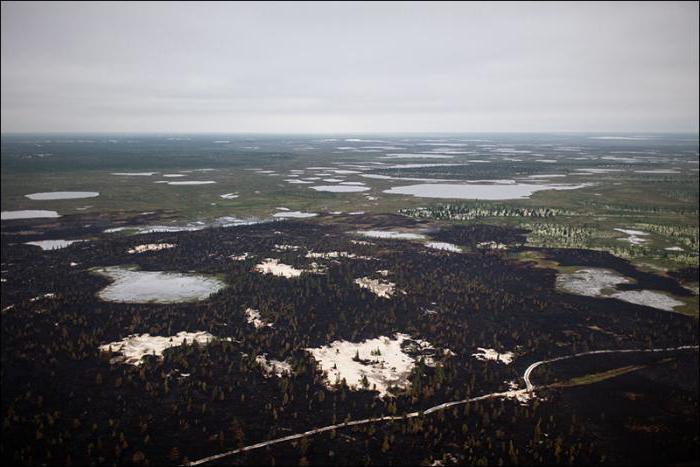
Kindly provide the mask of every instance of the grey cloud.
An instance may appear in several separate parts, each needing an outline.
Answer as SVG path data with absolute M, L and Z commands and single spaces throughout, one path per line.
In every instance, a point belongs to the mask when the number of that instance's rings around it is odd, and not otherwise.
M 354 132 L 420 131 L 696 131 L 698 124 L 698 4 L 694 2 L 624 3 L 209 3 L 54 3 L 2 2 L 2 131 Z

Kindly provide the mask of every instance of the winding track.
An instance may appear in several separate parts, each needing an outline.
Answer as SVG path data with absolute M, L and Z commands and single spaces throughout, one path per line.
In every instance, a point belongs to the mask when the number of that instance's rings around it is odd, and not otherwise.
M 523 377 L 526 385 L 525 389 L 491 393 L 472 398 L 443 403 L 429 408 L 423 411 L 418 411 L 399 416 L 386 416 L 375 418 L 369 418 L 330 425 L 291 435 L 262 442 L 199 459 L 188 463 L 187 465 L 195 466 L 248 451 L 250 451 L 268 446 L 298 439 L 345 427 L 389 421 L 405 420 L 447 409 L 454 406 L 494 398 L 503 397 L 514 398 L 531 392 L 538 387 L 532 384 L 530 379 L 532 372 L 539 366 L 553 362 L 589 355 L 602 354 L 667 352 L 683 350 L 698 350 L 700 346 L 696 345 L 687 345 L 667 348 L 604 350 L 589 351 L 535 362 L 526 368 Z
M 532 371 L 540 365 L 587 355 L 619 353 L 639 353 L 666 352 L 680 350 L 697 350 L 699 346 L 688 345 L 679 347 L 665 348 L 643 349 L 600 350 L 590 351 L 559 357 L 547 360 L 539 361 L 532 364 L 525 370 L 523 377 L 526 384 L 526 390 L 529 392 L 535 389 L 535 387 L 531 382 L 530 378 Z

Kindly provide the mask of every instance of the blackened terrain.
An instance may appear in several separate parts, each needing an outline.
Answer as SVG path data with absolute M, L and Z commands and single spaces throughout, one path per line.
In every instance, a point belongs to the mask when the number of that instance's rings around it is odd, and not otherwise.
M 188 232 L 120 236 L 94 233 L 96 239 L 53 252 L 22 244 L 29 236 L 14 228 L 2 235 L 2 352 L 2 459 L 19 464 L 54 464 L 175 463 L 345 420 L 422 410 L 440 403 L 508 389 L 511 381 L 523 388 L 522 371 L 534 361 L 591 350 L 666 347 L 698 344 L 698 322 L 694 318 L 615 300 L 563 294 L 555 289 L 556 271 L 514 261 L 498 250 L 474 248 L 480 242 L 494 241 L 519 249 L 524 231 L 490 226 L 454 227 L 429 234 L 433 239 L 452 242 L 466 248 L 463 254 L 428 249 L 420 242 L 368 239 L 353 234 L 357 229 L 390 227 L 392 218 L 404 229 L 426 229 L 425 225 L 396 216 L 349 216 L 330 223 L 290 221 Z M 400 423 L 367 425 L 225 459 L 225 463 L 260 463 L 412 464 L 436 461 L 478 463 L 681 463 L 698 461 L 697 352 L 686 355 L 620 356 L 574 360 L 537 370 L 538 384 L 555 384 L 525 406 L 514 400 L 490 400 Z M 416 365 L 409 390 L 382 401 L 371 390 L 328 389 L 313 359 L 303 350 L 341 339 L 356 341 L 403 332 L 455 353 L 437 358 L 439 366 Z M 134 264 L 144 270 L 218 274 L 229 286 L 200 304 L 130 304 L 102 302 L 96 295 L 110 280 L 90 272 L 93 267 Z M 181 346 L 166 351 L 163 360 L 149 356 L 141 367 L 110 363 L 110 355 L 102 354 L 97 347 L 132 334 L 173 335 L 181 331 L 207 331 L 221 339 L 208 345 Z M 675 279 L 642 272 L 610 255 L 584 250 L 541 250 L 560 264 L 610 268 L 637 280 L 636 287 L 688 294 Z M 291 279 L 256 273 L 253 266 L 266 257 L 300 268 L 311 268 L 314 261 L 326 271 Z M 374 275 L 383 269 L 399 291 L 390 299 L 379 298 L 354 284 L 355 278 Z M 280 377 L 267 375 L 254 359 L 260 355 L 292 362 L 294 375 Z M 516 353 L 512 365 L 472 358 L 477 346 Z M 126 252 L 135 245 L 159 242 L 176 243 L 176 248 L 133 255 Z M 245 320 L 244 309 L 252 307 L 275 326 L 256 329 Z M 306 258 L 308 252 L 344 251 L 372 259 L 348 258 L 330 259 Z M 595 382 L 594 374 L 632 366 L 635 370 Z M 230 258 L 249 253 L 243 262 Z M 277 245 L 300 247 L 282 251 Z

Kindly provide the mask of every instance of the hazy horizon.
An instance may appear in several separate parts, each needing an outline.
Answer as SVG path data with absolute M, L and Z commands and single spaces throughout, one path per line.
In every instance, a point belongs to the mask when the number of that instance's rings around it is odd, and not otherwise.
M 2 134 L 27 133 L 345 134 L 568 133 L 687 133 L 698 132 L 698 2 L 557 3 L 247 3 L 62 3 L 2 2 Z
M 688 130 L 678 131 L 547 131 L 458 131 L 446 132 L 432 131 L 354 132 L 278 132 L 252 131 L 246 132 L 224 131 L 201 131 L 197 132 L 161 130 L 157 131 L 20 131 L 0 132 L 1 136 L 26 135 L 164 135 L 188 135 L 195 136 L 200 135 L 255 136 L 277 136 L 281 135 L 300 136 L 373 136 L 439 136 L 482 135 L 563 135 L 629 135 L 651 136 L 678 135 L 691 135 L 700 136 L 700 132 Z

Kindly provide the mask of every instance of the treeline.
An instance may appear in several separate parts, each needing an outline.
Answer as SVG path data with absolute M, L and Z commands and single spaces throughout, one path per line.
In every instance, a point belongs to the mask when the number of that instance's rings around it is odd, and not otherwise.
M 595 210 L 599 209 L 624 213 L 647 214 L 674 214 L 694 216 L 697 217 L 699 213 L 698 209 L 694 209 L 674 208 L 666 206 L 652 206 L 648 205 L 644 206 L 624 203 L 603 203 L 584 199 L 583 204 L 587 207 L 593 208 Z
M 540 207 L 522 207 L 503 204 L 497 204 L 474 202 L 476 203 L 448 204 L 443 204 L 429 207 L 407 208 L 399 210 L 399 213 L 416 218 L 430 218 L 442 220 L 470 220 L 489 217 L 548 218 L 558 216 L 568 216 L 575 215 L 574 212 L 558 208 Z
M 645 223 L 638 223 L 634 224 L 641 230 L 648 231 L 667 237 L 672 237 L 674 242 L 678 242 L 683 246 L 689 249 L 697 255 L 700 242 L 700 230 L 696 227 L 687 225 L 671 224 Z
M 528 236 L 528 245 L 547 247 L 559 247 L 580 248 L 587 247 L 594 236 L 595 226 L 578 226 L 569 224 L 547 223 L 525 223 L 521 226 L 529 231 Z

